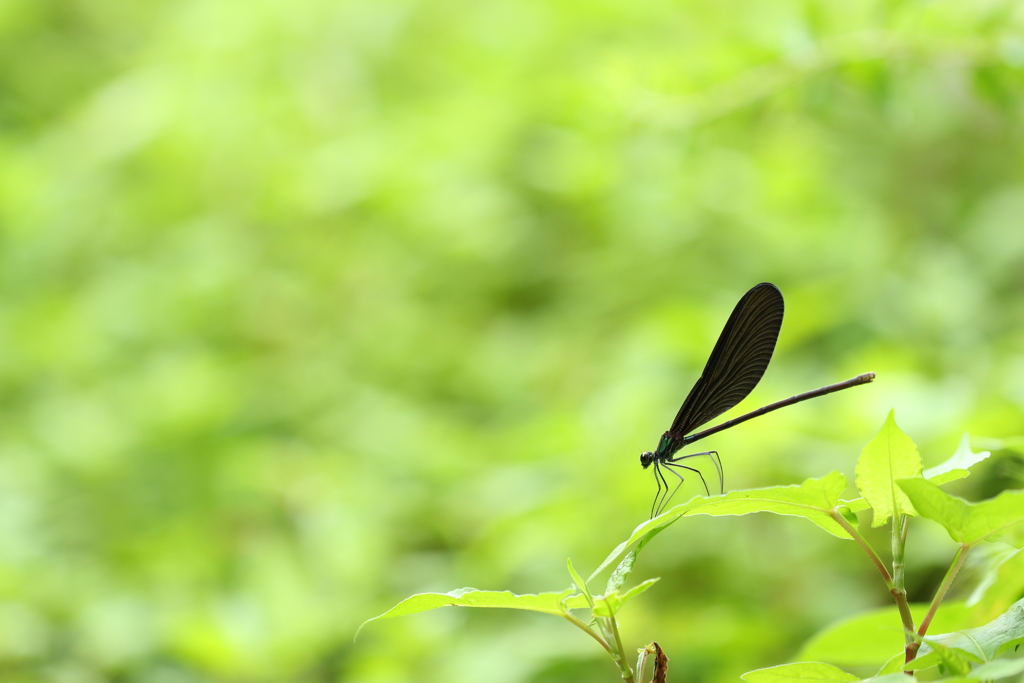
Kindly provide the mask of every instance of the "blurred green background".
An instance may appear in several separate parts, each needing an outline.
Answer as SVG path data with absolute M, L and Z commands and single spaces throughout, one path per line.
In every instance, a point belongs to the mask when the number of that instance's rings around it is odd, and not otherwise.
M 353 645 L 355 627 L 411 593 L 471 586 L 531 593 L 567 587 L 566 557 L 586 574 L 647 515 L 655 482 L 640 466 L 697 376 L 733 304 L 750 285 L 771 280 L 786 294 L 788 313 L 772 366 L 742 410 L 873 369 L 877 383 L 786 410 L 707 440 L 723 457 L 727 488 L 786 484 L 852 466 L 891 408 L 931 465 L 951 455 L 963 431 L 996 438 L 1024 432 L 1024 20 L 1021 3 L 996 1 L 534 2 L 530 0 L 231 1 L 8 0 L 0 3 L 0 669 L 2 681 L 122 682 L 289 681 L 550 683 L 619 680 L 602 650 L 563 620 L 528 613 L 449 609 L 371 625 Z M 660 641 L 681 681 L 721 681 L 790 658 L 803 640 L 832 620 L 889 600 L 860 551 L 796 519 L 756 517 L 685 520 L 650 545 L 633 576 L 664 579 L 622 614 L 626 647 Z M 953 545 L 925 522 L 914 525 L 908 580 L 913 599 L 929 599 Z M 1002 451 L 955 491 L 975 498 L 1022 482 L 1020 459 Z

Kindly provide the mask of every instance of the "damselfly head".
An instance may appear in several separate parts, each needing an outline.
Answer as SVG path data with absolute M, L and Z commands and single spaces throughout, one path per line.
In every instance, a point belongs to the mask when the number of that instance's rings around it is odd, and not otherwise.
M 655 454 L 652 452 L 643 452 L 640 457 L 640 461 L 643 469 L 647 469 L 651 465 L 655 458 Z

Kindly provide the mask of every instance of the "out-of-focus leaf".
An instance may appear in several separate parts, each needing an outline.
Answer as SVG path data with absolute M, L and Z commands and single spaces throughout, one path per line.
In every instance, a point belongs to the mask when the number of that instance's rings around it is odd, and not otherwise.
M 1024 673 L 1024 658 L 1018 658 L 1016 659 L 997 659 L 978 666 L 971 671 L 971 677 L 981 681 L 996 680 Z
M 797 654 L 797 658 L 804 660 L 821 660 L 844 666 L 865 666 L 876 665 L 892 658 L 904 649 L 904 637 L 900 615 L 896 605 L 861 613 L 838 621 L 822 629 L 805 644 Z M 933 627 L 943 630 L 956 630 L 970 624 L 970 612 L 963 603 L 953 601 L 943 603 L 933 619 Z M 915 623 L 919 623 L 927 613 L 929 604 L 915 603 L 909 607 Z
M 976 442 L 984 445 L 991 450 L 1019 450 L 1024 449 L 1024 435 L 1013 436 L 1001 438 L 985 437 L 977 437 Z
M 922 477 L 933 483 L 939 485 L 969 476 L 970 467 L 984 460 L 990 456 L 990 451 L 973 452 L 970 446 L 969 434 L 965 432 L 956 451 L 947 461 L 923 471 Z
M 0 491 L 0 679 L 287 681 L 337 677 L 336 645 L 378 607 L 439 586 L 470 584 L 535 592 L 564 584 L 561 556 L 595 558 L 639 522 L 650 501 L 634 452 L 660 429 L 701 366 L 738 294 L 762 276 L 781 285 L 788 307 L 776 359 L 757 392 L 765 401 L 878 366 L 881 382 L 777 413 L 716 438 L 733 489 L 793 482 L 843 464 L 871 403 L 899 395 L 934 438 L 946 438 L 981 409 L 992 434 L 1010 434 L 1021 425 L 1020 372 L 1024 193 L 1023 18 L 1011 0 L 848 3 L 767 0 L 737 9 L 725 3 L 556 3 L 334 2 L 0 2 Z M 786 555 L 820 577 L 840 573 L 847 555 L 803 540 L 816 528 L 763 517 L 679 526 L 658 550 L 681 567 L 657 587 L 682 598 L 656 604 L 661 639 L 682 644 L 674 678 L 685 678 L 686 647 L 700 652 L 699 678 L 764 666 L 815 617 L 828 585 L 787 590 Z M 508 679 L 599 680 L 596 672 L 563 665 L 567 650 L 522 616 L 496 613 L 500 638 L 449 612 L 376 629 L 339 664 L 362 677 L 433 683 L 473 675 L 480 660 Z M 981 604 L 1002 614 L 1017 583 L 1010 561 Z M 772 592 L 784 620 L 765 613 L 748 588 Z M 648 577 L 642 557 L 620 590 Z M 562 604 L 586 607 L 582 593 Z
M 971 673 L 971 663 L 979 661 L 975 656 L 968 652 L 954 647 L 947 647 L 929 638 L 925 638 L 925 642 L 930 645 L 929 650 L 923 654 L 905 665 L 905 670 L 912 671 L 923 669 L 940 664 L 944 673 L 962 677 Z
M 980 602 L 988 590 L 994 586 L 1000 577 L 1005 581 L 1009 581 L 1016 577 L 1019 581 L 1024 581 L 1024 553 L 1019 549 L 1005 543 L 995 542 L 988 543 L 982 542 L 973 548 L 967 560 L 969 566 L 981 566 L 982 575 L 975 588 L 967 600 L 967 605 L 972 606 Z M 1010 567 L 1005 566 L 1007 562 L 1011 562 Z
M 1024 641 L 1024 598 L 1016 603 L 1006 612 L 984 626 L 936 635 L 928 635 L 920 650 L 922 658 L 933 649 L 930 643 L 949 648 L 959 649 L 975 657 L 980 661 L 990 661 L 1003 651 Z
M 969 546 L 986 539 L 1024 521 L 1024 490 L 1006 491 L 991 499 L 973 503 L 947 493 L 934 484 L 919 478 L 900 480 L 897 484 L 907 494 L 920 515 L 941 524 L 955 541 Z
M 880 667 L 874 678 L 869 680 L 876 680 L 888 674 L 901 673 L 904 669 L 905 655 L 905 651 L 902 651 L 893 656 Z
M 895 484 L 896 480 L 920 476 L 922 468 L 921 459 L 915 444 L 895 423 L 894 411 L 890 411 L 882 429 L 863 449 L 856 467 L 856 484 L 861 494 L 873 510 L 873 526 L 878 527 L 895 515 L 916 514 L 907 497 Z
M 819 662 L 799 662 L 760 669 L 745 673 L 740 678 L 749 683 L 850 683 L 861 679 L 830 664 Z

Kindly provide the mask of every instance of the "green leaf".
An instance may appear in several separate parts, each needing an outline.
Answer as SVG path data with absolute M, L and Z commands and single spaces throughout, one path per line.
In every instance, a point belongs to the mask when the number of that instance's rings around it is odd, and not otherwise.
M 398 617 L 448 606 L 499 608 L 526 610 L 558 615 L 565 615 L 567 607 L 563 602 L 576 591 L 570 589 L 560 592 L 518 595 L 507 591 L 484 591 L 471 588 L 463 588 L 444 593 L 425 593 L 417 594 L 405 599 L 386 612 L 363 622 L 357 630 L 356 635 L 370 622 L 381 619 Z
M 636 558 L 642 548 L 652 539 L 660 533 L 679 517 L 679 515 L 674 516 L 671 520 L 653 528 L 649 528 L 656 519 L 661 519 L 663 515 L 642 524 L 635 528 L 629 539 L 619 544 L 592 573 L 588 579 L 588 582 L 593 580 L 614 561 L 632 544 L 636 542 L 636 546 L 618 565 L 610 578 L 606 587 L 606 592 L 610 592 L 607 588 L 617 589 L 625 578 L 631 571 Z M 703 497 L 696 497 L 690 502 L 699 501 Z
M 955 541 L 965 545 L 972 545 L 1024 521 L 1024 490 L 1005 491 L 994 498 L 976 503 L 972 503 L 947 493 L 934 484 L 919 478 L 899 481 L 899 485 L 913 503 L 920 515 L 941 524 Z
M 832 516 L 839 503 L 839 496 L 846 487 L 845 477 L 838 471 L 817 479 L 809 479 L 798 485 L 734 491 L 724 495 L 705 499 L 704 504 L 686 510 L 685 515 L 737 516 L 760 512 L 805 518 L 837 537 L 847 539 L 852 538 Z
M 896 480 L 920 476 L 922 469 L 921 459 L 916 446 L 910 438 L 898 428 L 894 419 L 894 410 L 890 412 L 879 434 L 867 444 L 861 454 L 856 467 L 856 484 L 861 494 L 873 510 L 873 526 L 878 527 L 895 515 L 916 514 L 909 500 L 896 484 Z
M 1024 659 L 997 659 L 978 666 L 971 673 L 971 677 L 981 680 L 996 680 L 1024 673 Z
M 965 432 L 955 453 L 946 461 L 936 466 L 929 468 L 923 472 L 923 477 L 933 483 L 939 485 L 968 476 L 970 467 L 989 457 L 991 452 L 985 451 L 973 452 L 970 447 L 969 435 Z
M 822 629 L 803 646 L 797 655 L 797 659 L 826 661 L 843 666 L 874 666 L 893 657 L 895 653 L 903 653 L 904 639 L 901 619 L 897 607 L 893 605 L 844 618 Z M 932 622 L 933 628 L 951 631 L 965 627 L 971 623 L 969 610 L 960 602 L 944 603 Z M 909 606 L 915 623 L 919 623 L 927 613 L 929 605 L 916 603 Z
M 589 602 L 586 596 L 580 593 L 570 590 L 570 594 L 562 601 L 562 605 L 568 610 L 590 608 Z
M 594 601 L 586 582 L 582 578 L 575 569 L 570 558 L 567 561 L 567 568 L 577 588 L 585 598 L 589 607 L 593 610 Z
M 967 604 L 972 606 L 979 603 L 985 595 L 1002 578 L 1005 582 L 1010 576 L 1019 577 L 1024 577 L 1024 553 L 1019 549 L 1005 543 L 995 542 L 983 542 L 974 548 L 968 558 L 968 563 L 973 566 L 980 566 L 982 575 L 975 589 L 967 600 Z
M 846 486 L 845 476 L 838 472 L 834 472 L 817 479 L 809 479 L 798 485 L 732 491 L 724 495 L 709 497 L 699 496 L 674 507 L 658 516 L 641 524 L 635 528 L 628 539 L 618 545 L 591 575 L 588 580 L 592 580 L 615 561 L 634 543 L 638 543 L 637 553 L 646 542 L 682 517 L 703 514 L 715 516 L 742 515 L 758 512 L 767 512 L 789 516 L 797 516 L 806 518 L 839 538 L 850 539 L 849 534 L 832 518 L 831 513 L 837 507 L 838 497 Z
M 630 589 L 625 593 L 612 592 L 605 596 L 596 596 L 593 611 L 595 616 L 609 617 L 613 616 L 631 599 L 644 592 L 660 579 L 658 578 L 652 578 L 641 583 Z
M 755 670 L 741 675 L 741 679 L 750 683 L 850 683 L 860 680 L 858 676 L 846 672 L 830 664 L 819 662 L 798 662 L 800 663 L 787 664 Z
M 1024 449 L 1024 435 L 1002 438 L 983 437 L 977 440 L 983 442 L 989 448 L 993 450 L 1019 450 Z
M 844 507 L 853 513 L 861 512 L 870 508 L 870 504 L 862 497 L 849 500 L 840 500 L 840 507 Z
M 933 649 L 930 644 L 937 644 L 942 647 L 959 649 L 976 657 L 981 661 L 993 660 L 999 653 L 1024 641 L 1024 598 L 1014 604 L 1004 613 L 984 626 L 931 636 L 928 636 L 920 651 L 922 657 Z
M 914 683 L 914 679 L 908 675 L 902 673 L 902 655 L 900 655 L 900 667 L 897 671 L 875 676 L 870 678 L 864 679 L 865 683 Z
M 618 565 L 609 578 L 606 587 L 605 594 L 609 594 L 618 590 L 623 584 L 625 580 L 631 572 L 640 549 L 638 546 L 629 552 Z
M 990 453 L 986 451 L 972 452 L 969 445 L 969 436 L 966 432 L 962 438 L 957 450 L 947 461 L 924 471 L 922 475 L 926 479 L 939 485 L 963 478 L 970 474 L 969 468 L 975 464 L 989 457 Z M 840 507 L 844 506 L 854 513 L 868 510 L 871 506 L 865 498 L 861 497 L 851 500 L 842 500 Z
M 971 672 L 971 661 L 978 661 L 971 653 L 954 647 L 947 647 L 935 641 L 931 638 L 925 638 L 924 642 L 930 645 L 929 652 L 924 652 L 923 646 L 920 652 L 924 654 L 905 665 L 905 669 L 911 671 L 922 669 L 941 664 L 943 673 L 958 676 L 968 676 Z
M 900 651 L 883 664 L 874 677 L 868 680 L 876 681 L 888 674 L 902 673 L 904 669 L 905 655 L 905 651 Z
M 640 594 L 644 592 L 655 583 L 659 581 L 661 577 L 656 577 L 647 580 L 635 586 L 622 595 L 621 599 L 623 604 Z
M 846 521 L 851 527 L 857 527 L 859 523 L 859 520 L 855 512 L 848 507 L 843 505 L 838 505 L 836 510 Z

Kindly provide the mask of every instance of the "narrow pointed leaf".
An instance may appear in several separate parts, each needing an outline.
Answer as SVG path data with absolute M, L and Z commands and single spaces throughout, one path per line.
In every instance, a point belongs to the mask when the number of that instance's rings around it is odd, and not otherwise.
M 602 562 L 592 573 L 587 580 L 588 582 L 594 580 L 603 571 L 621 556 L 624 551 L 634 542 L 634 538 L 636 531 L 646 525 L 645 523 L 636 528 L 630 538 L 616 546 Z
M 644 592 L 660 579 L 658 578 L 652 578 L 635 586 L 624 593 L 613 592 L 605 596 L 599 596 L 595 597 L 595 605 L 593 609 L 593 615 L 598 616 L 609 617 L 613 616 L 631 599 Z
M 617 566 L 610 576 L 606 586 L 605 594 L 609 594 L 616 591 L 621 587 L 632 570 L 640 548 L 636 547 L 629 552 Z
M 518 595 L 507 591 L 484 591 L 471 588 L 463 588 L 444 593 L 425 593 L 417 594 L 405 599 L 383 614 L 365 621 L 356 632 L 356 636 L 368 623 L 381 619 L 398 617 L 448 606 L 502 608 L 526 610 L 558 615 L 566 614 L 566 606 L 562 603 L 575 591 L 571 589 L 560 592 Z
M 567 568 L 577 588 L 585 598 L 590 608 L 592 609 L 594 604 L 593 598 L 586 583 L 574 568 L 570 557 L 567 561 Z
M 627 574 L 631 570 L 637 554 L 650 540 L 681 517 L 686 506 L 692 504 L 699 504 L 705 497 L 698 496 L 687 503 L 677 506 L 659 516 L 641 524 L 635 528 L 627 540 L 619 544 L 591 574 L 587 581 L 592 581 L 603 571 L 614 562 L 633 544 L 637 544 L 635 548 L 631 551 L 632 557 L 627 556 L 620 563 L 620 567 L 615 568 L 617 573 L 621 570 Z M 609 578 L 609 585 L 612 585 L 613 579 Z
M 939 485 L 968 476 L 970 474 L 969 469 L 974 465 L 984 460 L 990 456 L 989 451 L 973 452 L 970 447 L 969 435 L 964 433 L 957 450 L 947 461 L 923 471 L 923 477 L 931 482 Z
M 861 679 L 830 664 L 819 662 L 800 662 L 755 670 L 741 675 L 741 679 L 749 683 L 852 683 Z
M 623 604 L 640 594 L 644 592 L 653 585 L 660 580 L 660 577 L 656 577 L 647 580 L 631 588 L 621 595 Z
M 899 485 L 922 516 L 937 522 L 943 526 L 954 540 L 965 545 L 972 545 L 995 535 L 1013 526 L 1024 522 L 1024 490 L 1005 491 L 993 498 L 975 504 L 947 493 L 935 485 L 921 478 L 900 480 Z
M 878 527 L 895 515 L 916 514 L 908 498 L 896 484 L 896 480 L 920 476 L 922 471 L 921 459 L 916 446 L 910 438 L 898 428 L 894 419 L 894 411 L 890 411 L 885 423 L 877 436 L 869 442 L 862 451 L 856 467 L 856 484 L 861 494 L 873 510 L 873 526 Z

